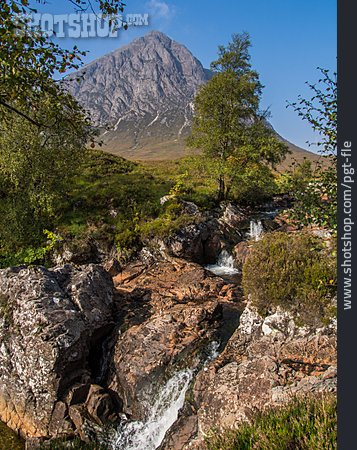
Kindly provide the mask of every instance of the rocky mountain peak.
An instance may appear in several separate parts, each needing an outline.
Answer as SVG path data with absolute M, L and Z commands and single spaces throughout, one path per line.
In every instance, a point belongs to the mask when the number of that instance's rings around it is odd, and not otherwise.
M 192 116 L 192 101 L 199 86 L 208 80 L 209 74 L 187 48 L 173 40 L 160 31 L 151 31 L 146 35 L 92 62 L 78 72 L 84 78 L 80 84 L 74 83 L 69 88 L 82 105 L 90 112 L 95 123 L 102 128 L 104 141 L 107 145 L 106 149 L 112 152 L 135 158 L 145 157 L 145 152 L 150 153 L 153 147 L 172 146 L 180 152 L 184 146 L 184 137 L 189 133 Z

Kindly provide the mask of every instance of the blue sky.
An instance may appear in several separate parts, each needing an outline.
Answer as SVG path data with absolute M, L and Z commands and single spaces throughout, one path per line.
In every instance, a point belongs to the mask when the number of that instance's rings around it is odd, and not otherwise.
M 216 57 L 218 45 L 228 43 L 232 34 L 246 31 L 250 34 L 253 45 L 251 51 L 253 67 L 257 70 L 265 87 L 262 100 L 262 107 L 269 107 L 272 115 L 270 120 L 275 129 L 284 137 L 299 146 L 307 148 L 306 141 L 314 141 L 315 137 L 308 124 L 304 123 L 291 108 L 286 109 L 286 100 L 295 101 L 298 95 L 309 96 L 309 90 L 304 81 L 314 82 L 318 80 L 317 66 L 336 70 L 336 21 L 336 0 L 229 0 L 219 2 L 211 0 L 127 0 L 126 13 L 149 13 L 149 26 L 132 28 L 126 31 L 120 30 L 117 38 L 61 39 L 61 46 L 70 47 L 76 44 L 81 49 L 90 51 L 83 61 L 88 62 L 123 45 L 153 29 L 163 31 L 172 38 L 188 47 L 206 68 Z M 48 4 L 39 8 L 44 11 L 54 13 L 70 13 L 74 10 L 68 0 L 47 0 Z

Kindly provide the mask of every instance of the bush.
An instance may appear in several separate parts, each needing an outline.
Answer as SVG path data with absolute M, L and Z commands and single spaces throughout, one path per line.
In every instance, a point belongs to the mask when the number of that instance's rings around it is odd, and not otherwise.
M 336 293 L 336 252 L 326 248 L 326 243 L 308 233 L 289 234 L 277 232 L 268 234 L 255 244 L 243 267 L 243 286 L 245 297 L 250 296 L 252 302 L 258 309 L 261 314 L 265 315 L 275 307 L 280 306 L 287 310 L 297 313 L 299 319 L 306 323 L 325 322 L 331 318 L 333 311 L 331 301 Z
M 161 238 L 169 237 L 173 233 L 183 227 L 193 222 L 193 218 L 182 211 L 182 205 L 174 200 L 166 202 L 163 213 L 157 218 L 142 223 L 140 229 L 141 238 L 145 240 L 158 237 Z
M 336 396 L 331 395 L 296 399 L 289 405 L 260 414 L 254 417 L 251 424 L 243 424 L 236 431 L 228 430 L 222 433 L 213 432 L 206 439 L 207 450 L 247 450 L 251 449 L 260 450 L 308 450 L 337 449 L 337 405 Z
M 52 250 L 55 246 L 61 239 L 52 232 L 47 230 L 43 230 L 43 234 L 47 237 L 47 242 L 38 247 L 31 246 L 25 247 L 21 249 L 15 253 L 11 252 L 4 252 L 0 250 L 0 268 L 6 268 L 6 267 L 24 264 L 45 264 L 48 256 Z

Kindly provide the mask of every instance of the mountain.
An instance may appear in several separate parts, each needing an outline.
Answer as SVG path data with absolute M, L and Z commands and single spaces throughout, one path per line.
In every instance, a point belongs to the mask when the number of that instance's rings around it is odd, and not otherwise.
M 101 129 L 105 150 L 131 159 L 142 160 L 174 159 L 188 153 L 185 147 L 185 139 L 190 132 L 190 127 L 193 115 L 193 98 L 199 86 L 208 81 L 212 73 L 203 67 L 187 48 L 171 39 L 163 33 L 151 30 L 147 35 L 92 62 L 75 74 L 83 77 L 80 83 L 69 82 L 69 88 L 72 93 L 85 108 L 90 111 L 95 124 Z M 311 153 L 294 146 L 298 158 L 311 155 Z

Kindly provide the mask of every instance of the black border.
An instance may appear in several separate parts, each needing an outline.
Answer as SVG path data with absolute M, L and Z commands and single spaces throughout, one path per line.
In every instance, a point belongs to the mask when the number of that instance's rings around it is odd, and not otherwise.
M 357 305 L 356 290 L 354 284 L 357 277 L 356 267 L 357 249 L 354 238 L 352 234 L 351 283 L 351 309 L 345 309 L 344 280 L 345 274 L 343 266 L 344 226 L 347 215 L 344 206 L 344 163 L 343 150 L 346 145 L 351 147 L 349 162 L 357 170 L 357 69 L 356 65 L 357 55 L 357 3 L 353 0 L 339 0 L 337 17 L 338 23 L 338 132 L 337 136 L 338 152 L 338 449 L 345 450 L 351 450 L 357 447 L 357 395 L 357 350 Z M 356 196 L 357 171 L 353 181 L 349 184 L 353 200 Z M 352 221 L 357 224 L 357 204 L 352 204 Z M 352 225 L 352 232 L 357 225 Z

